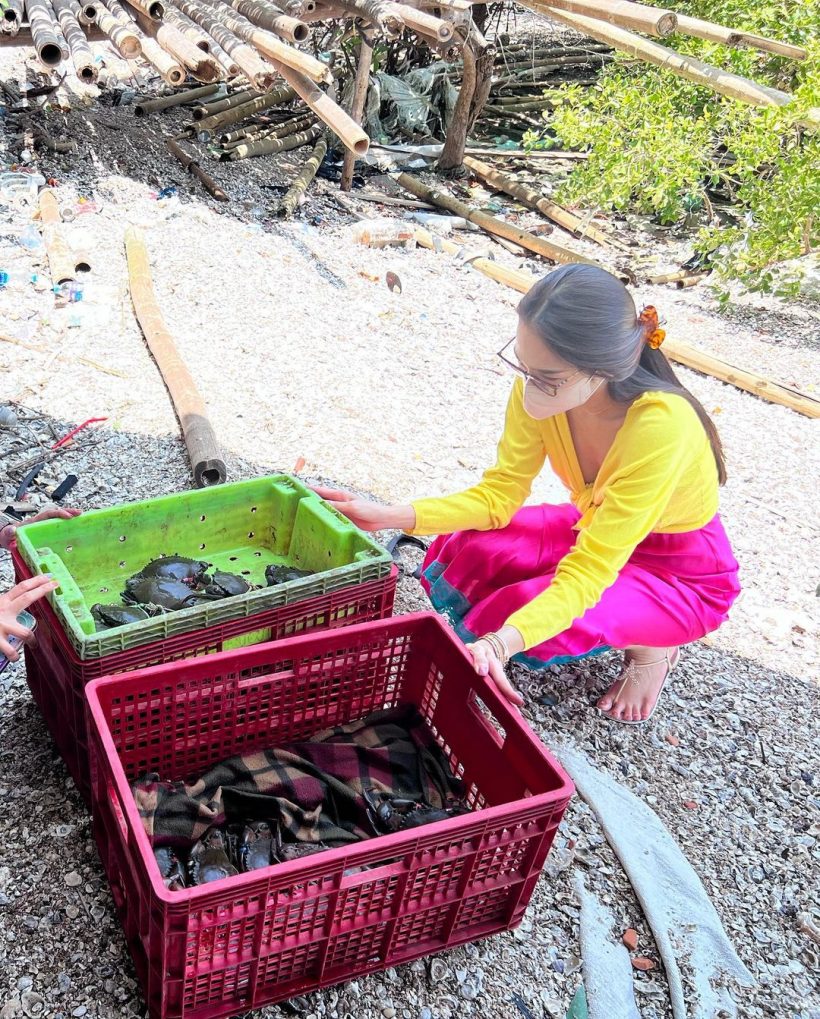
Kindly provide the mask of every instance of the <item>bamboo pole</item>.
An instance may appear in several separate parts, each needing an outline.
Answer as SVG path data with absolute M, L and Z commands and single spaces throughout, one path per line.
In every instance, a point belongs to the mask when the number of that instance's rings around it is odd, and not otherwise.
M 79 6 L 75 0 L 52 0 L 52 6 L 70 50 L 71 58 L 78 78 L 86 84 L 93 84 L 97 79 L 98 73 L 91 50 L 86 37 L 78 21 Z
M 649 6 L 628 0 L 553 0 L 521 0 L 522 5 L 538 13 L 550 15 L 553 9 L 570 12 L 644 33 L 659 37 L 664 37 L 674 33 L 677 23 L 676 12 L 660 7 Z
M 597 265 L 595 261 L 587 258 L 549 240 L 532 234 L 486 213 L 477 210 L 446 193 L 429 188 L 417 179 L 406 173 L 400 173 L 396 179 L 401 186 L 421 200 L 437 206 L 474 223 L 493 236 L 499 236 L 551 261 L 566 263 L 578 263 Z
M 166 9 L 164 21 L 172 25 L 195 45 L 204 52 L 210 53 L 212 40 L 203 29 L 172 5 Z
M 742 32 L 742 39 L 740 45 L 756 49 L 763 52 L 768 52 L 792 59 L 801 60 L 807 59 L 808 53 L 806 49 L 802 47 L 761 36 L 754 33 Z
M 274 75 L 268 65 L 263 62 L 255 50 L 242 41 L 222 24 L 212 8 L 199 0 L 175 0 L 177 7 L 212 36 L 228 55 L 231 61 L 237 65 L 254 88 L 263 91 L 270 87 L 274 79 Z
M 465 156 L 464 165 L 471 170 L 481 179 L 497 190 L 503 191 L 526 206 L 537 211 L 573 234 L 580 238 L 586 237 L 607 248 L 623 247 L 617 240 L 608 236 L 593 225 L 585 222 L 573 213 L 545 197 L 538 191 L 502 172 L 472 157 Z
M 142 54 L 142 46 L 139 37 L 133 29 L 127 28 L 118 21 L 107 8 L 100 6 L 97 12 L 97 25 L 108 37 L 121 56 L 126 59 L 134 59 Z
M 51 189 L 44 189 L 39 196 L 39 209 L 42 232 L 48 260 L 52 285 L 57 286 L 74 280 L 76 275 L 75 260 L 62 235 L 62 222 L 56 197 Z
M 128 5 L 138 12 L 144 15 L 152 21 L 158 22 L 163 19 L 165 12 L 165 7 L 161 0 L 127 0 Z
M 153 65 L 166 83 L 173 87 L 179 87 L 184 83 L 187 75 L 184 67 L 176 60 L 151 36 L 143 35 L 141 39 L 142 53 L 143 58 Z
M 373 50 L 370 34 L 361 33 L 360 38 L 359 51 L 351 110 L 351 117 L 357 124 L 361 124 L 367 95 L 372 60 Z M 356 157 L 355 153 L 349 149 L 345 149 L 340 184 L 340 190 L 345 193 L 351 190 Z
M 781 405 L 811 418 L 820 418 L 820 400 L 813 396 L 733 365 L 681 342 L 666 340 L 663 345 L 663 351 L 670 360 L 753 394 L 769 402 Z M 524 271 L 509 269 L 487 258 L 477 257 L 469 260 L 471 267 L 497 282 L 525 294 L 540 278 Z M 436 236 L 418 227 L 415 231 L 415 239 L 420 246 L 452 255 L 461 255 L 463 248 L 447 238 Z
M 697 18 L 678 14 L 677 33 L 732 47 L 748 47 L 799 60 L 806 59 L 807 52 L 804 48 L 718 24 Z
M 260 130 L 252 130 L 243 138 L 226 142 L 223 146 L 225 153 L 251 141 L 255 142 L 264 139 L 280 139 L 302 131 L 313 126 L 316 122 L 315 115 L 311 112 L 304 116 L 295 118 L 275 127 L 263 125 L 256 125 Z
M 49 0 L 49 5 L 52 15 L 55 19 L 54 28 L 54 32 L 57 38 L 63 61 L 67 61 L 70 56 L 70 48 L 59 24 L 59 20 Z
M 89 26 L 96 25 L 99 9 L 99 4 L 93 0 L 88 1 L 80 4 L 80 11 L 78 15 L 78 20 L 82 25 Z
M 211 176 L 204 171 L 196 160 L 182 149 L 173 139 L 166 139 L 166 145 L 171 153 L 189 173 L 200 181 L 208 193 L 217 200 L 227 202 L 229 198 L 222 188 L 215 182 Z
M 551 17 L 583 33 L 606 43 L 621 51 L 660 67 L 688 80 L 708 87 L 725 96 L 759 107 L 784 107 L 793 102 L 792 94 L 763 85 L 713 66 L 693 57 L 685 56 L 657 43 L 643 39 L 633 33 L 597 20 L 550 7 L 548 11 Z M 813 107 L 800 121 L 811 131 L 820 130 L 820 107 Z
M 213 102 L 200 105 L 193 110 L 193 116 L 194 120 L 201 120 L 205 118 L 246 103 L 252 99 L 257 98 L 262 94 L 252 89 L 244 89 L 225 98 Z
M 233 9 L 261 28 L 270 30 L 282 38 L 294 43 L 305 41 L 309 35 L 309 28 L 307 24 L 289 15 L 282 13 L 279 9 L 263 0 L 226 0 Z
M 147 113 L 154 112 L 172 107 L 186 104 L 213 94 L 218 90 L 219 86 L 214 83 L 197 88 L 189 89 L 183 92 L 148 100 L 144 100 L 135 105 L 135 116 L 142 116 Z
M 308 159 L 295 179 L 284 198 L 278 214 L 283 218 L 290 218 L 308 188 L 314 179 L 327 151 L 327 139 L 322 135 L 318 139 Z
M 7 0 L 3 12 L 3 31 L 16 36 L 24 20 L 24 0 Z
M 357 155 L 362 156 L 369 150 L 369 138 L 359 125 L 329 96 L 320 90 L 311 79 L 286 66 L 273 61 L 278 71 L 302 99 L 331 130 L 339 139 L 345 147 L 353 150 Z
M 238 77 L 242 72 L 240 67 L 227 51 L 214 39 L 208 34 L 208 51 L 217 61 L 223 69 L 228 79 Z
M 383 0 L 338 0 L 333 8 L 325 8 L 317 19 L 345 17 L 354 14 L 374 25 L 389 39 L 397 39 L 401 34 L 405 24 L 394 3 Z M 316 15 L 320 13 L 317 6 Z
M 243 121 L 248 117 L 267 109 L 291 101 L 296 94 L 290 87 L 280 87 L 271 90 L 248 101 L 195 122 L 192 127 L 200 141 L 209 141 L 214 133 L 222 128 Z
M 218 11 L 219 22 L 236 36 L 253 46 L 267 58 L 273 59 L 294 69 L 319 82 L 326 82 L 332 79 L 328 66 L 309 54 L 295 49 L 272 34 L 259 28 L 246 18 L 216 0 L 196 0 L 208 5 L 214 12 Z
M 280 153 L 302 147 L 316 140 L 321 134 L 323 129 L 317 124 L 304 131 L 295 133 L 283 138 L 269 138 L 237 146 L 222 157 L 223 161 L 237 161 L 253 157 Z
M 63 57 L 58 32 L 58 28 L 52 7 L 48 0 L 27 0 L 26 8 L 34 46 L 39 60 L 47 68 L 58 66 L 62 61 Z
M 125 242 L 130 290 L 136 316 L 148 346 L 166 385 L 183 433 L 193 471 L 195 483 L 199 487 L 223 483 L 227 476 L 226 466 L 220 452 L 213 429 L 207 417 L 206 406 L 194 381 L 179 354 L 173 339 L 165 324 L 154 292 L 148 255 L 142 234 L 133 227 L 128 227 L 125 234 Z
M 142 15 L 137 15 L 137 22 L 145 33 L 155 39 L 164 50 L 190 72 L 197 80 L 205 82 L 210 88 L 210 83 L 218 82 L 224 76 L 221 67 L 215 58 L 198 47 L 179 31 L 175 25 L 164 22 L 157 23 Z M 218 86 L 213 86 L 210 91 L 202 94 L 209 95 L 216 91 Z
M 414 31 L 434 38 L 440 43 L 447 44 L 453 39 L 455 32 L 453 24 L 426 12 L 417 10 L 403 3 L 394 2 L 390 5 L 396 12 L 404 23 L 406 27 Z

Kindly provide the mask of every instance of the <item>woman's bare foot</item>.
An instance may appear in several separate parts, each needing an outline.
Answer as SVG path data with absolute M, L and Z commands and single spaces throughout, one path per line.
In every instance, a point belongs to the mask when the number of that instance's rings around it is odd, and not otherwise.
M 660 648 L 634 647 L 626 650 L 623 672 L 598 702 L 597 707 L 602 713 L 615 720 L 626 722 L 645 722 L 651 715 L 656 705 L 667 676 L 678 662 L 678 648 Z

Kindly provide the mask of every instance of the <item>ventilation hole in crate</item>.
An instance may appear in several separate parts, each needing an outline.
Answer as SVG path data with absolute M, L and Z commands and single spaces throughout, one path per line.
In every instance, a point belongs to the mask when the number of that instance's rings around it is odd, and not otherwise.
M 121 535 L 120 537 L 119 535 L 119 541 L 121 542 L 125 542 L 127 539 L 125 535 Z
M 258 558 L 262 555 L 261 551 L 256 551 L 254 554 L 254 556 Z
M 119 568 L 125 568 L 127 564 L 125 560 L 123 560 L 119 562 Z
M 205 523 L 206 517 L 205 513 L 204 515 L 203 513 L 200 517 L 200 521 Z
M 254 537 L 254 533 L 255 532 L 252 531 L 248 532 L 248 538 L 252 538 L 251 539 Z
M 109 592 L 109 588 L 107 587 L 101 587 L 99 590 L 100 593 L 107 593 Z
M 244 570 L 240 572 L 243 576 L 247 576 L 250 575 L 250 571 L 248 570 Z
M 199 546 L 200 550 L 204 550 L 206 547 L 205 543 L 201 543 Z
M 230 556 L 229 559 L 230 562 L 236 562 L 238 557 L 234 556 Z
M 65 552 L 69 553 L 73 551 L 73 545 L 67 545 L 65 548 Z
M 250 511 L 251 513 L 255 513 L 257 512 L 257 508 L 256 506 L 252 506 Z

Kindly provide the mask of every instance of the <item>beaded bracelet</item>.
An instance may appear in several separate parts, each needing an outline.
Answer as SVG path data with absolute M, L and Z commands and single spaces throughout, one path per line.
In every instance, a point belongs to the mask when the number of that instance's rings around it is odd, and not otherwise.
M 508 646 L 502 637 L 497 632 L 491 632 L 484 635 L 480 639 L 488 643 L 497 658 L 498 658 L 502 665 L 506 665 L 511 656 Z

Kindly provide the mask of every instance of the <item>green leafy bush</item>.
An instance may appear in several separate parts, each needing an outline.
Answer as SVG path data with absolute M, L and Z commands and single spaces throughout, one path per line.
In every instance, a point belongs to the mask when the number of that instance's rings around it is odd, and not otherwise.
M 562 104 L 551 115 L 551 127 L 562 146 L 589 149 L 589 158 L 572 173 L 559 198 L 564 201 L 653 214 L 663 223 L 689 222 L 686 217 L 709 205 L 709 191 L 728 192 L 736 205 L 733 220 L 701 229 L 695 240 L 697 251 L 708 256 L 722 278 L 740 280 L 749 290 L 794 292 L 807 256 L 820 242 L 820 136 L 810 134 L 800 123 L 809 108 L 820 105 L 820 0 L 784 0 L 768 3 L 751 0 L 697 0 L 666 5 L 683 13 L 802 46 L 809 52 L 806 61 L 795 61 L 748 49 L 731 49 L 681 35 L 663 41 L 673 49 L 794 95 L 788 107 L 759 109 L 722 96 L 643 62 L 619 57 L 604 70 L 593 88 L 568 87 Z M 773 269 L 777 263 L 795 259 L 786 271 Z

